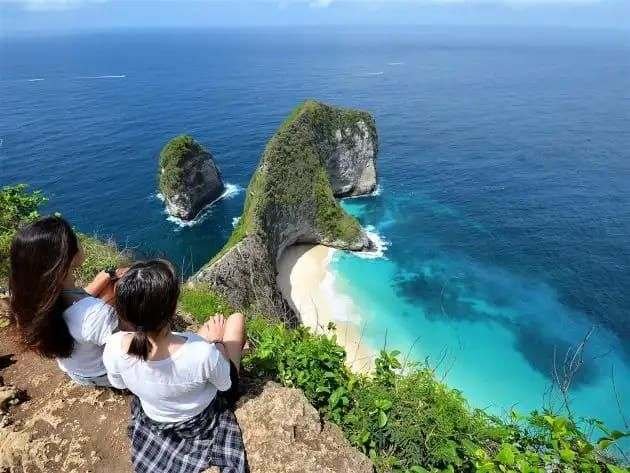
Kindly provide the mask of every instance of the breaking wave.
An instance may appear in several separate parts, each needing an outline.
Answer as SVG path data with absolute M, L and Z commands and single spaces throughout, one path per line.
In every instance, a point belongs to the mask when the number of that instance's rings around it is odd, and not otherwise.
M 167 220 L 173 223 L 178 227 L 176 231 L 182 230 L 180 229 L 194 226 L 204 221 L 211 213 L 211 207 L 220 200 L 233 198 L 241 192 L 242 192 L 243 188 L 235 184 L 225 183 L 225 190 L 219 197 L 205 206 L 197 215 L 193 220 L 186 221 L 174 216 L 170 215 L 167 216 Z M 155 196 L 163 202 L 164 197 L 159 193 Z M 166 209 L 164 212 L 167 213 Z

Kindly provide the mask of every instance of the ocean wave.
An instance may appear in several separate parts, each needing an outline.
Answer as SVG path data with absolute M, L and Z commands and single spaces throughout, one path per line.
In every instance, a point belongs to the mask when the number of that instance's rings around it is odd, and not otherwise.
M 369 76 L 380 76 L 384 74 L 384 71 L 378 71 L 376 72 L 367 72 L 366 75 Z
M 360 258 L 367 259 L 371 259 L 386 258 L 385 255 L 390 243 L 387 239 L 377 232 L 376 228 L 372 225 L 367 225 L 365 229 L 367 235 L 374 244 L 376 248 L 374 250 L 368 251 L 353 252 L 352 254 Z
M 386 64 L 389 66 L 400 66 L 406 64 L 403 62 L 390 62 Z
M 220 200 L 233 198 L 241 192 L 243 188 L 235 184 L 225 183 L 225 190 L 219 197 L 208 204 L 201 210 L 193 220 L 186 221 L 174 216 L 170 215 L 167 216 L 167 220 L 173 223 L 177 226 L 176 231 L 178 231 L 184 228 L 194 226 L 204 221 L 211 213 L 211 206 Z M 158 199 L 163 200 L 163 196 L 159 193 L 155 195 Z M 164 212 L 167 213 L 166 209 Z
M 346 322 L 355 323 L 360 322 L 360 318 L 357 317 L 357 313 L 353 299 L 349 296 L 339 291 L 335 286 L 335 275 L 333 271 L 328 270 L 324 278 L 320 284 L 320 290 L 325 296 L 326 300 L 331 302 L 328 305 L 330 309 L 330 317 L 334 320 L 340 322 Z
M 236 227 L 240 221 L 241 217 L 242 216 L 237 216 L 239 217 L 234 217 L 232 220 L 232 224 L 233 228 L 237 228 Z
M 358 199 L 372 197 L 380 196 L 382 193 L 382 188 L 380 184 L 375 188 L 375 190 L 368 194 L 357 195 L 353 196 L 342 197 L 342 200 L 351 199 Z
M 26 80 L 29 82 L 36 82 L 43 81 L 46 79 L 42 78 L 33 78 L 31 79 Z

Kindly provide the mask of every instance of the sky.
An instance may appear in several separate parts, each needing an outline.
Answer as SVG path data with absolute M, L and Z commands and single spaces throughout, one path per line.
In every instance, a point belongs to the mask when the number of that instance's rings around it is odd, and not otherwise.
M 303 25 L 453 25 L 476 26 L 482 25 L 503 26 L 584 27 L 606 29 L 630 29 L 630 0 L 0 0 L 0 31 L 4 35 L 15 33 L 72 32 L 121 28 L 182 27 L 298 26 Z

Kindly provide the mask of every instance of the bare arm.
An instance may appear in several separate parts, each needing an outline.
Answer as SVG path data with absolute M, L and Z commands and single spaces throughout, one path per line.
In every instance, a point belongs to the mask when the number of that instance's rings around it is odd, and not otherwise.
M 238 368 L 239 368 L 243 350 L 246 341 L 245 328 L 245 317 L 239 313 L 234 313 L 226 319 L 223 315 L 217 314 L 202 326 L 198 333 L 209 342 L 216 342 L 216 348 Z
M 84 288 L 86 292 L 94 297 L 98 297 L 102 292 L 112 284 L 112 281 L 108 273 L 101 271 L 95 277 L 92 282 L 91 282 Z
M 200 327 L 198 334 L 207 341 L 216 344 L 216 348 L 229 360 L 229 357 L 223 343 L 223 337 L 225 329 L 225 317 L 220 314 L 216 314 Z
M 94 297 L 102 297 L 107 294 L 106 300 L 108 301 L 113 298 L 113 291 L 116 280 L 124 275 L 129 268 L 124 267 L 116 269 L 116 278 L 113 279 L 108 272 L 104 271 L 99 272 L 95 277 L 92 282 L 87 285 L 84 290 Z

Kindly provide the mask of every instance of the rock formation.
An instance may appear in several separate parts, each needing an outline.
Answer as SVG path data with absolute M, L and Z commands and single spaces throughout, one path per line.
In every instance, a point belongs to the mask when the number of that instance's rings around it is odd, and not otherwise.
M 296 243 L 322 244 L 337 248 L 357 251 L 371 249 L 373 245 L 357 221 L 343 210 L 334 195 L 355 195 L 372 191 L 376 187 L 375 156 L 378 148 L 374 120 L 368 113 L 331 107 L 314 101 L 307 101 L 294 110 L 268 143 L 256 171 L 249 185 L 243 215 L 227 243 L 215 258 L 191 278 L 191 282 L 206 282 L 230 301 L 236 307 L 254 306 L 268 314 L 272 314 L 291 324 L 298 323 L 297 318 L 280 293 L 276 281 L 276 264 L 284 249 Z
M 334 194 L 338 197 L 357 196 L 371 193 L 377 189 L 376 159 L 378 148 L 378 139 L 373 118 L 365 113 L 363 117 L 359 116 L 348 126 L 335 129 L 334 134 L 333 148 L 326 162 L 326 166 Z
M 159 188 L 165 202 L 167 211 L 170 215 L 186 220 L 193 220 L 203 208 L 220 197 L 224 189 L 220 173 L 214 162 L 213 156 L 191 137 L 186 135 L 182 135 L 172 139 L 162 150 L 160 156 Z
M 260 394 L 241 401 L 236 414 L 244 436 L 251 472 L 280 473 L 296 472 L 303 473 L 373 473 L 373 466 L 370 460 L 351 446 L 339 427 L 328 422 L 322 422 L 320 415 L 299 390 L 286 388 L 269 381 L 262 389 Z

